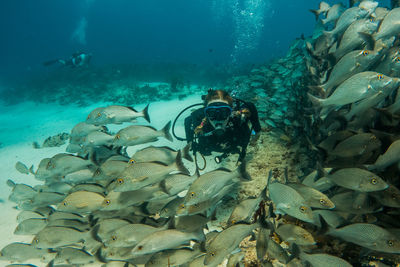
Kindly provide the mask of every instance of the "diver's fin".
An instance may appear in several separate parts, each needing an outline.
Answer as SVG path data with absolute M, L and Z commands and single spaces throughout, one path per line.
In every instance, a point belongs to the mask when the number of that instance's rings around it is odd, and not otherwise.
M 45 66 L 49 66 L 54 64 L 58 62 L 59 60 L 60 59 L 57 59 L 48 61 L 42 63 L 44 67 Z

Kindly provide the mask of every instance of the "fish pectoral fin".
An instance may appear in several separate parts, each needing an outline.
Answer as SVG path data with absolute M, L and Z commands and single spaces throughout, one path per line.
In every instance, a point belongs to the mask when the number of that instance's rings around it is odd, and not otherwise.
M 88 204 L 86 203 L 82 202 L 74 206 L 77 208 L 84 208 L 88 206 Z
M 135 181 L 143 181 L 149 178 L 149 176 L 141 176 L 137 178 L 136 177 Z

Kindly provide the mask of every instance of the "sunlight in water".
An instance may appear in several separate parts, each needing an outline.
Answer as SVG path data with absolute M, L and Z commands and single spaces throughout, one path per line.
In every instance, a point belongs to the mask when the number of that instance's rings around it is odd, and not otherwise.
M 82 45 L 85 45 L 86 43 L 86 37 L 87 21 L 85 17 L 83 17 L 79 22 L 77 27 L 72 34 L 71 39 L 71 40 L 76 42 Z
M 266 12 L 271 6 L 271 2 L 264 0 L 214 0 L 211 6 L 216 24 L 219 25 L 228 18 L 231 17 L 234 24 L 234 41 L 235 39 L 233 50 L 231 56 L 233 63 L 237 62 L 238 59 L 247 55 L 259 46 L 259 40 L 263 29 Z

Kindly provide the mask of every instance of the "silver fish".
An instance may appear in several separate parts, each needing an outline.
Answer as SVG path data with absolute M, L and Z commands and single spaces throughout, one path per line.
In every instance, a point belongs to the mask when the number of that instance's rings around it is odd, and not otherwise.
M 327 234 L 338 237 L 348 242 L 354 243 L 363 247 L 374 250 L 383 252 L 394 253 L 400 253 L 400 241 L 397 236 L 392 234 L 383 228 L 373 224 L 360 223 L 356 223 L 341 228 L 328 230 Z
M 145 118 L 150 123 L 150 118 L 148 113 L 148 109 L 149 105 L 148 105 L 140 112 L 139 112 L 133 108 L 124 106 L 115 105 L 111 105 L 106 107 L 98 109 L 98 113 L 94 114 L 90 113 L 86 122 L 88 123 L 92 123 L 96 125 L 112 124 L 120 124 L 124 122 L 135 122 L 137 118 L 141 117 Z
M 400 33 L 400 8 L 394 8 L 385 16 L 381 24 L 380 25 L 378 30 L 373 36 L 376 40 L 380 39 L 394 36 Z
M 26 165 L 19 161 L 15 164 L 15 166 L 16 170 L 21 173 L 24 174 L 29 174 L 30 172 Z
M 336 205 L 335 210 L 340 211 L 356 214 L 367 214 L 376 212 L 380 210 L 381 206 L 375 202 L 370 203 L 372 202 L 371 201 L 368 197 L 365 202 L 366 203 L 358 203 L 358 207 L 355 207 L 353 202 L 354 198 L 358 195 L 358 192 L 346 192 L 342 193 L 339 193 L 330 198 L 335 204 Z
M 205 265 L 210 265 L 215 266 L 223 261 L 223 259 L 238 247 L 240 243 L 244 238 L 252 233 L 252 231 L 261 226 L 257 223 L 249 225 L 245 224 L 237 224 L 225 229 L 216 236 L 211 242 L 207 248 L 207 253 L 204 262 Z
M 388 184 L 381 178 L 375 174 L 371 172 L 362 169 L 356 168 L 344 168 L 332 173 L 327 176 L 330 179 L 336 184 L 343 187 L 354 190 L 362 192 L 370 192 L 383 190 L 387 188 Z
M 297 191 L 290 187 L 277 182 L 269 184 L 269 190 L 270 198 L 276 206 L 276 212 L 279 213 L 287 214 L 301 220 L 308 222 L 313 222 L 313 217 L 311 208 L 307 205 L 305 200 Z
M 397 140 L 391 144 L 384 154 L 380 155 L 376 161 L 373 165 L 369 165 L 366 167 L 370 170 L 379 169 L 379 170 L 384 169 L 389 166 L 395 163 L 400 161 L 400 140 Z
M 131 255 L 136 257 L 141 255 L 150 254 L 169 249 L 173 249 L 178 247 L 183 244 L 189 243 L 189 241 L 194 240 L 199 241 L 204 240 L 204 235 L 202 231 L 195 233 L 189 233 L 183 232 L 173 229 L 167 229 L 169 230 L 158 231 L 149 235 L 139 242 L 132 250 Z
M 180 152 L 178 152 L 175 162 L 169 165 L 165 165 L 161 163 L 155 162 L 132 163 L 127 166 L 121 174 L 121 177 L 117 179 L 112 183 L 107 188 L 116 192 L 121 192 L 141 189 L 146 186 L 154 184 L 159 182 L 166 178 L 166 175 L 172 172 L 177 171 L 181 172 L 185 174 L 189 174 L 189 172 L 183 164 L 182 161 Z
M 127 224 L 109 233 L 108 237 L 102 240 L 106 246 L 115 247 L 131 247 L 136 245 L 146 237 L 153 233 L 166 229 L 164 228 L 158 228 L 143 224 Z
M 24 184 L 17 184 L 10 180 L 11 179 L 7 180 L 7 185 L 12 188 L 12 192 L 9 196 L 9 200 L 13 202 L 19 203 L 19 202 L 27 200 L 32 198 L 38 193 L 35 189 L 28 185 Z
M 373 197 L 381 204 L 388 207 L 400 208 L 400 191 L 398 188 L 391 184 L 389 184 L 388 188 L 384 190 L 380 191 L 372 192 L 370 195 Z
M 39 259 L 45 255 L 49 253 L 45 250 L 38 249 L 29 244 L 15 242 L 7 245 L 0 251 L 0 260 L 16 261 L 23 262 L 32 259 Z
M 339 85 L 356 74 L 362 72 L 366 70 L 373 64 L 378 61 L 382 54 L 380 50 L 355 50 L 357 51 L 352 51 L 344 55 L 334 66 L 330 74 L 327 82 L 321 85 L 322 90 L 326 92 L 327 96 L 331 94 L 333 88 Z
M 344 105 L 356 102 L 369 97 L 373 95 L 379 91 L 388 90 L 394 90 L 394 84 L 398 84 L 398 78 L 392 78 L 376 72 L 370 71 L 363 71 L 365 72 L 358 73 L 354 75 L 345 81 L 339 86 L 336 89 L 332 94 L 332 95 L 325 99 L 320 99 L 313 96 L 309 94 L 310 99 L 314 104 L 319 106 L 326 107 L 331 106 L 340 107 Z
M 237 205 L 236 205 L 231 214 L 228 220 L 228 226 L 229 226 L 238 222 L 243 222 L 252 223 L 252 216 L 258 207 L 260 203 L 265 197 L 265 191 L 264 191 L 260 193 L 259 197 L 246 199 L 242 201 Z
M 338 3 L 329 8 L 328 12 L 327 10 L 326 18 L 321 20 L 324 25 L 329 23 L 331 22 L 335 22 L 341 15 L 345 9 L 342 3 Z
M 295 243 L 298 245 L 311 245 L 316 244 L 316 243 L 312 235 L 306 230 L 298 226 L 291 224 L 285 224 L 280 226 L 279 226 L 276 231 L 277 234 L 284 240 L 290 243 Z
M 322 226 L 321 223 L 319 215 L 320 216 L 321 216 L 330 227 L 336 228 L 342 225 L 346 221 L 338 212 L 329 210 L 315 210 L 313 211 L 314 217 L 314 221 L 316 226 L 320 227 Z
M 378 4 L 377 2 L 369 1 L 363 1 L 365 5 L 361 5 L 357 7 L 354 7 L 346 9 L 336 22 L 335 28 L 331 31 L 324 32 L 324 33 L 327 37 L 332 39 L 335 38 L 339 37 L 353 22 L 359 19 L 364 18 L 368 16 L 373 13 Z
M 40 231 L 40 232 L 36 234 L 32 241 L 33 247 L 38 248 L 54 248 L 62 246 L 72 245 L 78 243 L 84 242 L 86 238 L 90 237 L 90 232 L 82 232 L 75 229 L 71 228 L 52 226 L 48 226 Z
M 235 171 L 231 171 L 227 169 L 222 168 L 203 174 L 195 180 L 189 188 L 186 196 L 185 197 L 185 205 L 191 205 L 205 201 L 217 195 L 217 194 L 221 189 L 230 184 L 239 182 L 241 180 L 249 180 L 251 179 L 245 169 L 245 164 L 241 164 Z
M 61 211 L 74 212 L 87 212 L 94 211 L 100 209 L 102 204 L 104 200 L 103 196 L 97 193 L 85 191 L 77 191 L 70 194 L 58 205 L 57 210 Z
M 168 122 L 160 131 L 150 126 L 143 126 L 135 125 L 129 126 L 118 131 L 113 142 L 113 146 L 131 146 L 157 141 L 159 137 L 163 137 L 170 141 L 174 140 L 173 139 L 170 133 L 171 122 Z
M 373 134 L 369 133 L 360 133 L 349 137 L 337 144 L 333 150 L 328 152 L 330 156 L 336 156 L 345 158 L 348 157 L 352 157 L 362 155 L 363 153 L 367 153 L 371 151 L 375 150 L 380 147 L 381 143 L 379 139 Z
M 334 54 L 337 60 L 338 59 L 345 55 L 351 51 L 352 51 L 364 43 L 364 39 L 358 33 L 362 32 L 363 33 L 371 34 L 376 31 L 378 27 L 378 23 L 375 19 L 365 18 L 366 19 L 361 19 L 353 22 L 346 30 L 343 35 L 339 45 Z
M 199 248 L 199 246 L 195 246 L 194 249 L 185 248 L 177 250 L 164 251 L 153 255 L 150 259 L 146 264 L 145 267 L 150 267 L 169 266 L 167 265 L 174 266 L 182 266 L 182 265 L 191 261 L 196 257 L 202 254 L 204 254 Z
M 166 146 L 162 147 L 158 147 L 150 146 L 138 151 L 131 157 L 130 162 L 136 162 L 134 163 L 157 161 L 165 164 L 168 165 L 172 164 L 176 159 L 178 152 L 169 147 Z M 190 161 L 194 161 L 193 160 L 189 153 L 189 146 L 187 146 L 180 152 L 182 153 L 182 157 Z
M 109 146 L 113 144 L 113 139 L 114 141 L 115 136 L 112 135 L 104 132 L 98 131 L 92 131 L 86 136 L 82 139 L 82 141 L 81 145 L 85 147 L 92 146 L 90 147 L 103 146 Z
M 71 264 L 86 264 L 95 262 L 95 260 L 94 256 L 83 250 L 70 247 L 66 247 L 64 248 L 60 248 L 57 253 L 57 254 L 54 259 L 54 264 L 60 264 L 64 263 Z
M 160 182 L 160 186 L 163 190 L 163 191 L 168 193 L 170 195 L 175 195 L 183 191 L 188 189 L 193 182 L 193 181 L 197 179 L 198 177 L 196 174 L 191 176 L 189 175 L 179 173 L 177 174 L 171 174 L 167 175 L 165 179 Z
M 50 171 L 51 175 L 64 175 L 87 168 L 87 167 L 92 165 L 94 164 L 90 161 L 74 155 L 65 153 L 61 153 L 52 157 L 48 163 L 46 168 L 49 173 Z
M 335 206 L 333 202 L 324 194 L 317 190 L 311 187 L 302 184 L 292 183 L 286 184 L 294 189 L 303 196 L 309 206 L 312 207 L 326 209 L 333 209 Z
M 47 226 L 47 220 L 45 219 L 35 218 L 33 219 L 27 219 L 19 223 L 15 229 L 14 232 L 15 235 L 34 235 L 36 234 Z
M 313 266 L 319 266 L 334 267 L 338 266 L 345 267 L 352 267 L 352 265 L 346 261 L 338 257 L 331 255 L 323 253 L 309 254 L 303 252 L 299 255 L 302 260 L 309 262 Z
M 96 236 L 102 240 L 106 240 L 110 235 L 111 232 L 126 225 L 130 224 L 130 222 L 126 220 L 118 218 L 111 218 L 109 219 L 104 219 L 96 223 L 96 224 L 93 231 Z
M 44 215 L 34 211 L 22 210 L 17 216 L 17 222 L 20 223 L 25 220 L 30 219 L 44 219 L 45 217 Z
M 104 126 L 99 126 L 91 124 L 89 124 L 85 122 L 81 122 L 74 126 L 71 131 L 70 138 L 79 137 L 83 137 L 87 136 L 90 132 L 96 131 L 100 131 L 107 132 L 107 128 Z

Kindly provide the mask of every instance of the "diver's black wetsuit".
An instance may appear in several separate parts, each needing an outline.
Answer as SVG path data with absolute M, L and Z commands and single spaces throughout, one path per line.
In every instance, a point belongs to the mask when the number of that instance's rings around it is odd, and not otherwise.
M 214 133 L 207 135 L 214 130 L 213 126 L 209 123 L 205 123 L 203 127 L 203 134 L 199 135 L 197 140 L 195 140 L 194 129 L 201 124 L 202 120 L 205 118 L 204 107 L 194 111 L 190 116 L 185 119 L 185 128 L 187 143 L 192 142 L 192 148 L 195 152 L 197 151 L 204 155 L 210 155 L 212 151 L 230 154 L 234 154 L 239 153 L 239 161 L 243 160 L 246 154 L 246 149 L 250 139 L 251 134 L 251 130 L 248 125 L 248 121 L 250 121 L 253 129 L 257 134 L 261 129 L 257 110 L 254 104 L 250 102 L 243 102 L 245 103 L 240 103 L 240 107 L 233 110 L 233 112 L 245 108 L 249 109 L 251 113 L 250 118 L 246 118 L 242 121 L 241 116 L 236 116 L 230 117 L 226 130 L 220 136 Z

